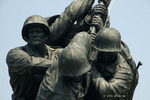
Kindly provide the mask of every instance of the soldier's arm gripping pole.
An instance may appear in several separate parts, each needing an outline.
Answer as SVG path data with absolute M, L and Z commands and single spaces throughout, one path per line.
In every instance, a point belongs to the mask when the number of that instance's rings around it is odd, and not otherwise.
M 105 8 L 106 11 L 108 7 L 111 1 L 112 0 L 98 0 L 99 5 L 101 5 L 101 7 L 104 6 L 106 6 L 106 10 Z M 91 27 L 90 28 L 91 33 L 96 33 L 96 28 L 93 26 Z M 100 12 L 102 13 L 97 15 L 101 18 L 103 17 L 101 16 L 105 13 L 104 12 Z M 107 17 L 104 21 L 103 19 L 103 25 L 105 26 L 106 21 Z M 108 16 L 108 15 L 107 14 L 107 16 Z

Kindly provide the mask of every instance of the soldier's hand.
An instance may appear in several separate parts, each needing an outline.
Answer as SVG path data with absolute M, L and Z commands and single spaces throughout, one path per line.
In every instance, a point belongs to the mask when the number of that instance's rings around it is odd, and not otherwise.
M 98 0 L 99 3 L 100 1 L 104 2 L 105 6 L 108 7 L 111 1 L 112 0 Z
M 103 28 L 103 22 L 101 18 L 97 15 L 94 15 L 92 18 L 92 23 L 90 24 L 96 28 L 96 32 L 97 32 L 101 29 Z
M 108 12 L 106 6 L 103 4 L 98 4 L 94 6 L 93 11 L 92 10 L 93 15 L 107 15 Z

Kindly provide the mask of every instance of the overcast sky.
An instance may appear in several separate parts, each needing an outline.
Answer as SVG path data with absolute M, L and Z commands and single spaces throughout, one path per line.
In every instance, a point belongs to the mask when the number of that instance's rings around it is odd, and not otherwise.
M 139 73 L 140 77 L 139 82 L 135 91 L 133 100 L 150 100 L 150 93 L 149 95 L 150 87 L 150 57 L 150 44 L 149 46 L 150 41 L 149 36 L 150 38 L 150 0 L 113 0 L 111 9 L 110 16 L 111 27 L 113 27 L 119 30 L 121 34 L 122 38 L 123 41 L 126 42 L 130 49 L 131 53 L 132 56 L 137 64 L 139 60 L 140 61 L 144 64 L 139 69 Z M 54 15 L 61 14 L 64 10 L 73 0 L 0 0 L 0 47 L 1 45 L 0 52 L 0 68 L 1 66 L 0 75 L 0 100 L 11 100 L 12 89 L 9 83 L 8 66 L 7 68 L 6 61 L 6 56 L 9 50 L 16 47 L 25 45 L 26 43 L 22 38 L 21 34 L 21 30 L 24 22 L 27 17 L 33 15 L 40 15 L 44 17 L 52 16 Z M 96 1 L 95 5 L 96 3 L 97 5 L 97 0 Z

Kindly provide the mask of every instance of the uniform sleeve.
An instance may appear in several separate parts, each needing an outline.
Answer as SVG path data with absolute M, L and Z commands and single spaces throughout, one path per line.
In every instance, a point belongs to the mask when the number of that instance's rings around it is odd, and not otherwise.
M 39 86 L 39 90 L 37 94 L 36 100 L 50 100 L 52 99 L 48 99 L 50 95 L 54 89 L 55 85 L 58 80 L 58 59 L 56 59 L 51 66 L 52 67 L 47 68 L 49 69 L 47 70 L 42 82 L 41 83 L 40 88 Z
M 115 98 L 115 99 L 115 100 L 119 100 L 121 99 L 116 99 L 117 98 L 124 98 L 123 100 L 126 98 L 130 98 L 128 96 L 129 90 L 131 90 L 131 88 L 133 80 L 133 75 L 130 69 L 129 69 L 125 66 L 129 66 L 126 64 L 122 66 L 120 66 L 120 67 L 117 71 L 115 75 L 110 81 L 106 81 L 96 69 L 95 69 L 92 81 L 93 84 L 95 89 L 96 89 L 97 94 L 98 92 L 99 98 L 100 98 L 104 100 L 110 100 Z
M 7 64 L 9 68 L 9 71 L 19 73 L 17 74 L 22 74 L 27 71 L 31 71 L 31 68 L 35 67 L 33 66 L 42 67 L 46 67 L 46 68 L 50 66 L 52 62 L 49 60 L 44 58 L 38 57 L 30 56 L 25 52 L 22 50 L 18 48 L 16 48 L 11 50 L 8 52 L 8 54 L 6 60 Z
M 65 10 L 55 21 L 50 27 L 51 35 L 49 41 L 51 43 L 58 42 L 58 41 L 64 34 L 62 33 L 66 33 L 69 29 L 70 31 L 70 29 L 74 23 L 80 16 L 84 15 L 84 14 L 92 5 L 95 0 L 74 0 Z

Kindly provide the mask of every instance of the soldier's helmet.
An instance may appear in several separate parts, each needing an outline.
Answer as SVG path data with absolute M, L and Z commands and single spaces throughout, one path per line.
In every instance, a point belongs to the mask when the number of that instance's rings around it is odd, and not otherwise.
M 80 76 L 84 74 L 89 71 L 91 67 L 88 61 L 87 57 L 83 51 L 81 50 L 78 49 L 80 48 L 67 47 L 63 50 L 62 51 L 59 57 L 59 61 L 60 75 L 68 77 L 73 77 Z
M 121 50 L 121 37 L 119 31 L 113 28 L 104 28 L 102 29 L 97 33 L 93 46 L 96 50 L 103 52 L 120 52 Z
M 28 30 L 33 27 L 41 27 L 44 31 L 46 35 L 46 36 L 50 36 L 50 32 L 48 23 L 46 19 L 41 16 L 37 15 L 33 15 L 29 17 L 25 20 L 22 30 L 22 38 L 27 42 L 28 42 L 27 33 L 28 35 Z

